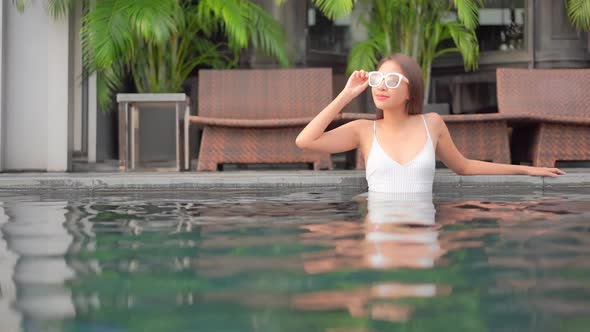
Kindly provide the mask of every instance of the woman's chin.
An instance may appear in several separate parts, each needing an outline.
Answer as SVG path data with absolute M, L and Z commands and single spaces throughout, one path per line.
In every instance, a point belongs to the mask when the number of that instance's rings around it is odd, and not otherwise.
M 383 110 L 385 108 L 389 108 L 392 106 L 387 101 L 377 100 L 379 99 L 374 99 L 374 103 L 376 107 L 377 108 Z

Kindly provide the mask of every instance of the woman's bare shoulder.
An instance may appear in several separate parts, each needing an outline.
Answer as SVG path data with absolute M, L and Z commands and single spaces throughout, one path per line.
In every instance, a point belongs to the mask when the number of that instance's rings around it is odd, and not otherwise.
M 424 115 L 427 121 L 430 121 L 434 124 L 440 122 L 438 121 L 443 121 L 441 115 L 437 113 L 433 112 L 428 112 L 430 113 L 425 113 Z
M 373 129 L 373 120 L 363 119 L 359 119 L 357 120 L 351 121 L 350 125 L 354 127 L 354 129 L 359 137 L 368 137 L 368 135 L 372 135 Z
M 437 113 L 432 112 L 430 113 L 423 114 L 428 125 L 430 131 L 437 136 L 438 136 L 444 125 L 444 121 L 441 115 Z
M 444 122 L 444 121 L 441 115 L 437 113 L 433 112 L 428 113 L 424 114 L 426 120 L 429 125 L 438 126 L 442 125 Z
M 368 128 L 372 128 L 374 120 L 363 119 L 359 119 L 357 120 L 351 121 L 351 125 L 360 130 L 365 130 Z

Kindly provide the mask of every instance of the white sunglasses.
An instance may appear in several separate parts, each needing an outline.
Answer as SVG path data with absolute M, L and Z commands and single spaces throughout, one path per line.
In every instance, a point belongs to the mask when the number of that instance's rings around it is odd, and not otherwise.
M 404 81 L 409 84 L 409 80 L 403 75 L 399 73 L 390 73 L 386 75 L 378 71 L 369 72 L 368 80 L 369 82 L 369 86 L 373 87 L 377 87 L 381 85 L 381 84 L 385 79 L 385 84 L 387 88 L 394 89 L 398 87 L 402 81 Z

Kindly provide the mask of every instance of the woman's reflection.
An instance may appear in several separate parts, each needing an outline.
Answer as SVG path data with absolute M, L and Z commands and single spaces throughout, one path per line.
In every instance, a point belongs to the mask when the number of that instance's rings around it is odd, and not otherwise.
M 365 217 L 365 241 L 364 245 L 365 253 L 364 258 L 366 267 L 384 269 L 397 267 L 418 268 L 427 268 L 433 266 L 435 260 L 443 254 L 438 239 L 438 230 L 435 224 L 435 210 L 431 194 L 386 194 L 370 192 L 366 200 L 367 208 L 367 213 Z
M 384 194 L 372 192 L 354 197 L 362 210 L 367 208 L 362 224 L 344 221 L 307 225 L 303 227 L 309 232 L 302 235 L 308 243 L 328 245 L 335 249 L 304 255 L 304 268 L 307 273 L 316 274 L 355 269 L 423 269 L 432 268 L 437 260 L 446 252 L 441 245 L 438 238 L 439 234 L 435 219 L 436 213 L 431 194 Z M 396 303 L 395 299 L 408 298 L 422 298 L 450 294 L 450 287 L 426 283 L 407 283 L 392 281 L 377 283 L 353 290 L 340 290 L 322 291 L 297 295 L 292 299 L 292 306 L 302 310 L 323 310 L 346 309 L 354 317 L 369 317 L 380 320 L 397 321 L 405 321 L 411 316 L 412 307 Z

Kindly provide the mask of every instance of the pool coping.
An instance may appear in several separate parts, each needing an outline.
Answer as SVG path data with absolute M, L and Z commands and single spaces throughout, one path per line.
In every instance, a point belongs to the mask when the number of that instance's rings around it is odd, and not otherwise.
M 0 190 L 11 191 L 46 191 L 63 190 L 108 191 L 124 190 L 129 191 L 141 190 L 182 191 L 196 191 L 214 189 L 249 189 L 303 188 L 310 189 L 350 189 L 366 190 L 367 186 L 364 171 L 347 170 L 329 171 L 284 171 L 238 171 L 203 173 L 191 172 L 104 172 L 82 173 L 0 173 Z M 549 190 L 590 189 L 590 169 L 583 169 L 565 169 L 568 174 L 554 178 L 516 175 L 493 175 L 459 176 L 445 169 L 436 170 L 433 191 L 461 189 Z

